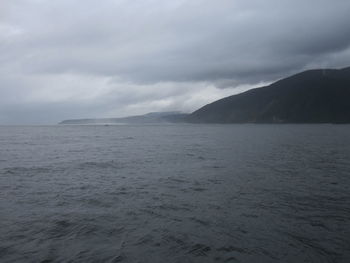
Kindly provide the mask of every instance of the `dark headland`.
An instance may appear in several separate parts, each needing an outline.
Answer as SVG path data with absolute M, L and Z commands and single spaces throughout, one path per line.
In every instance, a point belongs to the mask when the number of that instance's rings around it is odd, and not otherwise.
M 154 113 L 138 116 L 134 116 L 122 118 L 102 119 L 93 119 L 65 120 L 60 124 L 78 124 L 111 123 L 121 122 L 128 123 L 148 123 L 171 122 L 208 123 L 350 123 L 350 67 L 342 69 L 325 69 L 309 70 L 280 80 L 268 86 L 252 89 L 237 95 L 233 95 L 216 101 L 205 106 L 197 110 L 190 114 L 181 114 L 176 112 L 158 113 Z
M 268 86 L 260 88 L 253 89 L 240 94 L 227 97 L 214 102 L 199 109 L 186 117 L 186 121 L 200 123 L 350 123 L 350 67 L 338 70 L 330 69 L 309 70 L 278 81 Z

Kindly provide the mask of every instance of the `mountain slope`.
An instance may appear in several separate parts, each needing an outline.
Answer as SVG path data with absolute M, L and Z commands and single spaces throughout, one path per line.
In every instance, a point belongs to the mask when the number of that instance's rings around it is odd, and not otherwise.
M 278 81 L 268 86 L 250 90 L 246 92 L 219 100 L 205 106 L 194 112 L 186 118 L 186 121 L 200 123 L 245 123 L 249 122 L 256 123 L 350 123 L 350 67 L 339 70 L 332 69 L 322 70 L 309 70 Z

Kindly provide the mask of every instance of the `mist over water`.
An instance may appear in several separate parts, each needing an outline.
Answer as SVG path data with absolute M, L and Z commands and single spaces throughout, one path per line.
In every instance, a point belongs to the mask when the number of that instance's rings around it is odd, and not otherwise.
M 127 125 L 122 126 L 4 126 L 0 127 L 0 262 L 240 262 L 350 262 L 350 125 Z

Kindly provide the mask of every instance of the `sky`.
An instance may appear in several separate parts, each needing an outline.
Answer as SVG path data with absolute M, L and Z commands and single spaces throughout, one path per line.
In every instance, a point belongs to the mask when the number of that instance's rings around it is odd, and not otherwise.
M 350 0 L 344 0 L 199 0 L 30 0 L 0 0 L 0 124 L 54 124 L 64 119 L 83 118 L 118 117 L 157 111 L 172 111 L 191 112 L 212 101 L 253 88 L 262 86 L 295 73 L 312 68 L 341 68 L 350 66 Z

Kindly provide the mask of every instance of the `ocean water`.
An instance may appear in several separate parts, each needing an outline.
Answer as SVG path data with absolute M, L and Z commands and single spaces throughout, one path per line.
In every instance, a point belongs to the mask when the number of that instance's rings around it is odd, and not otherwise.
M 0 126 L 0 262 L 212 262 L 350 262 L 350 125 L 254 125 L 153 125 L 87 126 Z

